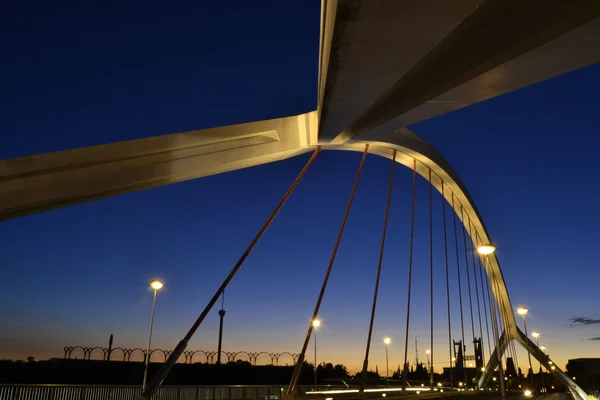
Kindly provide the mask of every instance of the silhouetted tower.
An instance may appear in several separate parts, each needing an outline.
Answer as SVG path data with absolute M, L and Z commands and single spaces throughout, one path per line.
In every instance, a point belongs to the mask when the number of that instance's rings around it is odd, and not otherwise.
M 419 363 L 418 356 L 418 348 L 417 335 L 415 334 L 415 364 L 417 367 Z
M 464 366 L 464 351 L 463 347 L 462 340 L 457 341 L 453 341 L 454 347 L 455 364 L 454 366 L 458 369 L 462 369 Z
M 484 365 L 483 357 L 481 343 L 482 345 L 481 338 L 475 338 L 473 342 L 474 346 L 474 351 L 477 370 L 481 370 L 481 368 L 485 366 Z
M 506 364 L 506 370 L 505 372 L 506 376 L 510 378 L 511 377 L 517 376 L 517 372 L 516 370 L 514 361 L 512 357 L 507 357 Z
M 112 352 L 113 338 L 113 334 L 111 334 L 109 338 L 109 341 L 107 355 L 107 361 L 110 361 L 111 354 Z
M 222 303 L 221 310 L 219 310 L 220 322 L 219 328 L 218 347 L 217 360 L 217 364 L 221 364 L 222 341 L 223 329 L 224 317 L 226 313 L 224 309 L 224 293 L 223 291 L 222 298 Z

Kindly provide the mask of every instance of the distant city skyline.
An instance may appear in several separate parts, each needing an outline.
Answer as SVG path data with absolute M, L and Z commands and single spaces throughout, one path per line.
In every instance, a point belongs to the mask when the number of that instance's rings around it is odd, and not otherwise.
M 60 30 L 39 11 L 28 11 L 19 7 L 0 17 L 5 34 L 0 37 L 6 56 L 1 101 L 6 112 L 0 123 L 0 159 L 301 113 L 315 109 L 319 0 L 292 11 L 285 4 L 243 6 L 233 15 L 223 3 L 184 12 L 173 7 L 160 30 L 154 26 L 165 10 L 152 8 L 134 24 L 126 24 L 118 15 L 91 16 L 76 10 L 57 15 L 64 29 Z M 190 326 L 308 158 L 306 154 L 285 161 L 125 195 L 0 223 L 5 285 L 0 294 L 0 359 L 63 357 L 63 346 L 100 346 L 114 333 L 116 347 L 145 348 L 152 296 L 148 282 L 157 277 L 166 283 L 158 295 L 152 348 L 172 349 Z M 600 276 L 595 248 L 600 215 L 597 208 L 598 138 L 597 94 L 600 89 L 600 65 L 584 69 L 409 127 L 435 146 L 458 172 L 477 205 L 495 245 L 514 308 L 529 307 L 528 329 L 541 332 L 540 341 L 562 369 L 569 359 L 597 356 L 600 349 L 600 292 L 596 289 Z M 361 154 L 323 151 L 226 292 L 224 349 L 299 353 Z M 320 314 L 319 360 L 344 364 L 354 373 L 362 366 L 389 172 L 389 160 L 369 155 Z M 371 369 L 385 364 L 384 337 L 391 337 L 390 368 L 403 364 L 411 170 L 398 166 L 370 360 Z M 420 355 L 429 347 L 428 269 L 428 186 L 421 177 L 418 182 L 413 317 L 409 334 L 408 359 L 414 359 L 414 334 L 418 335 Z M 436 280 L 434 361 L 437 370 L 449 364 L 443 282 Z M 190 349 L 217 350 L 218 310 L 216 306 L 189 345 Z M 452 336 L 457 341 L 461 337 L 457 301 L 453 299 Z M 436 279 L 442 279 L 443 263 L 438 249 L 435 256 Z M 526 371 L 526 353 L 517 345 L 519 366 Z M 471 355 L 470 320 L 465 322 L 465 340 Z M 433 216 L 438 230 L 440 221 L 439 205 Z M 280 89 L 284 84 L 290 89 L 282 98 Z M 226 15 L 230 24 L 220 24 Z

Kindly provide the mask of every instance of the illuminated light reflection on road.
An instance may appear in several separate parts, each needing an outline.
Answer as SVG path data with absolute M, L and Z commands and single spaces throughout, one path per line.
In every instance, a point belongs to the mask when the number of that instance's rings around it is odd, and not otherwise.
M 360 389 L 343 389 L 339 390 L 316 391 L 306 392 L 307 395 L 313 394 L 317 395 L 318 394 L 337 394 L 358 393 Z M 363 391 L 367 393 L 380 392 L 392 392 L 403 391 L 404 389 L 400 387 L 396 388 L 391 387 L 389 388 L 366 389 Z M 409 387 L 404 390 L 409 391 L 418 391 L 416 392 L 425 391 L 430 391 L 430 388 L 417 387 L 413 388 Z

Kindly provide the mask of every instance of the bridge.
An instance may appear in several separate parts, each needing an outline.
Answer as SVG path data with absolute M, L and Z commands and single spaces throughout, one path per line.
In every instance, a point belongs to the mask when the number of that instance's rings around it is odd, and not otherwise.
M 433 308 L 440 307 L 447 311 L 448 324 L 460 323 L 461 338 L 448 334 L 447 362 L 448 376 L 446 395 L 477 393 L 498 384 L 498 395 L 505 398 L 505 358 L 515 358 L 515 344 L 520 345 L 578 400 L 588 400 L 588 395 L 547 356 L 518 324 L 491 236 L 464 183 L 442 155 L 407 126 L 600 62 L 600 1 L 520 0 L 469 0 L 451 1 L 417 0 L 322 0 L 318 64 L 317 109 L 304 114 L 200 130 L 0 161 L 0 220 L 6 220 L 117 195 L 287 159 L 305 153 L 313 153 L 247 249 L 240 249 L 241 257 L 193 325 L 148 384 L 139 399 L 150 399 L 186 349 L 190 340 L 312 164 L 324 150 L 362 152 L 344 214 L 311 319 L 316 321 L 356 191 L 367 156 L 378 156 L 391 160 L 387 203 L 382 205 L 383 229 L 369 326 L 364 330 L 367 336 L 363 371 L 367 371 L 389 213 L 397 164 L 412 170 L 412 218 L 410 226 L 412 239 L 415 220 L 415 192 L 419 178 L 428 182 L 429 237 L 443 237 L 443 246 L 435 249 L 430 239 L 431 300 L 433 296 L 433 252 L 440 252 L 444 258 L 444 284 L 435 286 L 447 295 L 447 303 L 417 311 L 431 313 L 431 347 L 433 351 Z M 410 240 L 407 283 L 408 287 L 403 382 L 399 393 L 409 393 L 407 354 L 411 316 L 418 310 L 411 310 L 412 244 Z M 289 399 L 298 394 L 298 377 L 316 328 L 308 322 L 305 339 L 299 348 L 295 371 L 285 391 Z M 467 341 L 475 343 L 471 357 L 477 366 L 471 383 L 465 365 Z M 457 273 L 460 297 L 450 299 L 449 275 Z M 442 211 L 443 229 L 433 232 L 433 209 Z M 424 391 L 444 393 L 434 385 L 433 368 L 429 368 L 430 380 Z M 460 316 L 450 316 L 450 302 L 460 302 Z M 362 395 L 370 392 L 364 382 L 356 391 Z

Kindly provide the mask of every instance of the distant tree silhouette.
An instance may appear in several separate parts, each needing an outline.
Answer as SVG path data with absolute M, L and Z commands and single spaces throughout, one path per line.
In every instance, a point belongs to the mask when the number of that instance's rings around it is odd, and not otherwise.
M 91 384 L 114 385 L 128 385 L 139 384 L 139 377 L 143 375 L 144 364 L 140 362 L 133 362 L 94 360 L 59 359 L 33 362 L 26 362 L 21 360 L 12 362 L 8 361 L 0 362 L 0 383 L 43 384 Z M 209 364 L 195 364 L 179 363 L 174 366 L 172 372 L 165 380 L 164 385 L 182 385 L 186 386 L 205 385 L 288 385 L 295 367 L 261 366 L 255 366 L 246 361 L 228 363 L 223 365 Z M 303 385 L 312 384 L 314 367 L 305 363 L 300 373 L 299 384 Z M 153 376 L 160 368 L 162 363 L 149 363 L 149 374 Z M 338 370 L 346 368 L 341 365 Z M 335 371 L 333 365 L 330 370 Z
M 27 358 L 27 362 L 30 363 L 36 362 L 35 361 L 35 357 L 31 356 L 28 356 Z
M 411 380 L 428 380 L 429 378 L 429 374 L 427 370 L 427 369 L 423 363 L 418 363 L 415 368 L 411 370 L 411 371 L 408 375 L 408 379 Z
M 372 371 L 367 371 L 367 380 L 380 379 L 381 379 L 380 375 L 376 372 Z M 353 378 L 356 379 L 361 379 L 362 377 L 362 371 L 361 371 L 357 373 L 356 373 Z
M 243 365 L 252 366 L 252 365 L 249 361 L 245 360 L 238 359 L 238 360 L 230 362 L 227 364 L 239 365 Z
M 338 364 L 334 366 L 334 373 L 336 378 L 348 378 L 349 376 L 346 366 L 345 366 L 341 364 Z
M 347 367 L 341 364 L 334 365 L 331 363 L 323 363 L 317 366 L 317 374 L 319 381 L 343 380 L 351 378 L 350 377 L 347 371 Z

